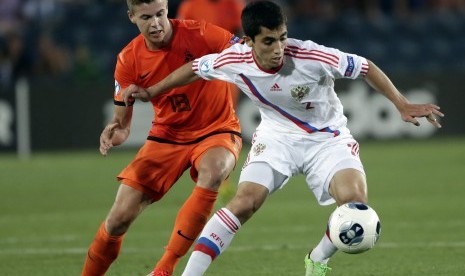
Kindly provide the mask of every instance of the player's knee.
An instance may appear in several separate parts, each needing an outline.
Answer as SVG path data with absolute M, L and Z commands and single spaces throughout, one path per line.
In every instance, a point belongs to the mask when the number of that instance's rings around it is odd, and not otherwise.
M 197 184 L 202 187 L 213 190 L 218 190 L 221 184 L 227 177 L 229 173 L 224 167 L 214 167 L 216 168 L 211 168 L 204 170 L 200 170 L 199 173 Z
M 354 185 L 353 188 L 348 190 L 344 193 L 340 193 L 338 197 L 339 197 L 337 201 L 338 201 L 339 205 L 344 204 L 350 202 L 358 202 L 367 203 L 368 201 L 368 197 L 365 186 L 359 185 Z
M 109 235 L 116 236 L 126 233 L 129 228 L 129 227 L 134 220 L 136 218 L 132 215 L 128 214 L 119 214 L 117 215 L 109 215 L 106 220 L 106 229 Z

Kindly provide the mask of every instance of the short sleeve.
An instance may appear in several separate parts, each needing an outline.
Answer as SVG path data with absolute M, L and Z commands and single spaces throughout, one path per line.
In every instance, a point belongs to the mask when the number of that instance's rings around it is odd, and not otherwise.
M 229 47 L 234 44 L 240 41 L 240 38 L 234 35 L 228 31 L 222 28 L 217 26 L 210 23 L 205 23 L 203 30 L 201 30 L 205 38 L 205 40 L 212 53 L 218 53 Z
M 210 54 L 194 60 L 192 68 L 195 73 L 202 78 L 207 80 L 211 80 L 215 79 L 229 82 L 233 82 L 232 74 L 228 74 L 224 67 L 219 67 L 218 69 L 215 65 L 215 61 L 220 57 L 220 54 Z
M 344 78 L 355 79 L 360 77 L 364 77 L 367 73 L 369 68 L 368 61 L 363 57 L 353 54 L 346 53 L 334 48 L 332 48 L 317 44 L 311 41 L 303 41 L 303 47 L 307 49 L 313 60 L 319 61 L 324 70 L 328 74 L 335 78 Z
M 120 92 L 134 82 L 134 70 L 131 70 L 131 63 L 121 52 L 117 58 L 116 66 L 114 75 L 115 81 L 115 85 L 114 98 L 115 102 L 122 102 L 123 100 L 120 94 Z

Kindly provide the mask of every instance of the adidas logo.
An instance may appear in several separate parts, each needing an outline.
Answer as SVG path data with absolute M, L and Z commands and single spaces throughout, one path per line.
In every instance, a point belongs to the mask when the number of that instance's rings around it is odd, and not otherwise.
M 270 89 L 270 91 L 282 91 L 282 90 L 276 82 Z

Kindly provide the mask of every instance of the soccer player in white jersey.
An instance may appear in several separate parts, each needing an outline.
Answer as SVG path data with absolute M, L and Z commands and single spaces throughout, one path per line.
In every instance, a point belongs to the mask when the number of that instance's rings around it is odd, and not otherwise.
M 373 88 L 385 96 L 395 105 L 404 121 L 419 125 L 417 117 L 424 117 L 437 128 L 441 127 L 435 117 L 443 115 L 435 104 L 412 104 L 400 93 L 385 74 L 372 62 L 362 57 L 319 45 L 309 40 L 303 41 L 287 37 L 286 18 L 278 5 L 269 1 L 255 1 L 248 4 L 241 13 L 245 44 L 236 44 L 219 54 L 207 55 L 181 67 L 159 83 L 147 89 L 132 85 L 124 92 L 123 97 L 127 103 L 135 98 L 145 101 L 173 87 L 184 85 L 200 77 L 208 80 L 218 79 L 234 83 L 259 107 L 262 119 L 253 137 L 252 146 L 242 170 L 236 195 L 228 204 L 213 215 L 202 232 L 184 271 L 183 276 L 203 275 L 213 260 L 229 246 L 236 232 L 260 207 L 269 195 L 283 187 L 290 177 L 299 174 L 306 175 L 307 184 L 321 205 L 328 205 L 335 202 L 339 205 L 349 202 L 367 202 L 367 186 L 364 169 L 358 154 L 359 146 L 346 126 L 347 121 L 341 103 L 334 90 L 334 80 L 340 78 L 363 79 Z M 305 257 L 306 275 L 324 275 L 329 268 L 327 264 L 329 259 L 337 250 L 325 233 L 323 238 Z

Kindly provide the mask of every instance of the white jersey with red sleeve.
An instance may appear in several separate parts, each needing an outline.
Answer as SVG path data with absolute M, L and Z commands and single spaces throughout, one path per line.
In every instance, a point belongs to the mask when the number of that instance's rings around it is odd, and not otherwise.
M 333 48 L 326 47 L 307 40 L 288 39 L 288 43 L 285 49 L 283 63 L 280 67 L 272 71 L 261 68 L 256 62 L 251 48 L 243 44 L 236 44 L 219 54 L 206 55 L 194 61 L 193 68 L 196 74 L 205 79 L 218 79 L 234 83 L 259 107 L 262 120 L 258 128 L 289 133 L 304 133 L 325 132 L 337 136 L 342 131 L 346 130 L 347 119 L 344 115 L 342 105 L 334 90 L 334 80 L 340 78 L 347 78 L 354 79 L 366 75 L 368 71 L 368 63 L 365 58 L 352 54 L 345 53 Z

